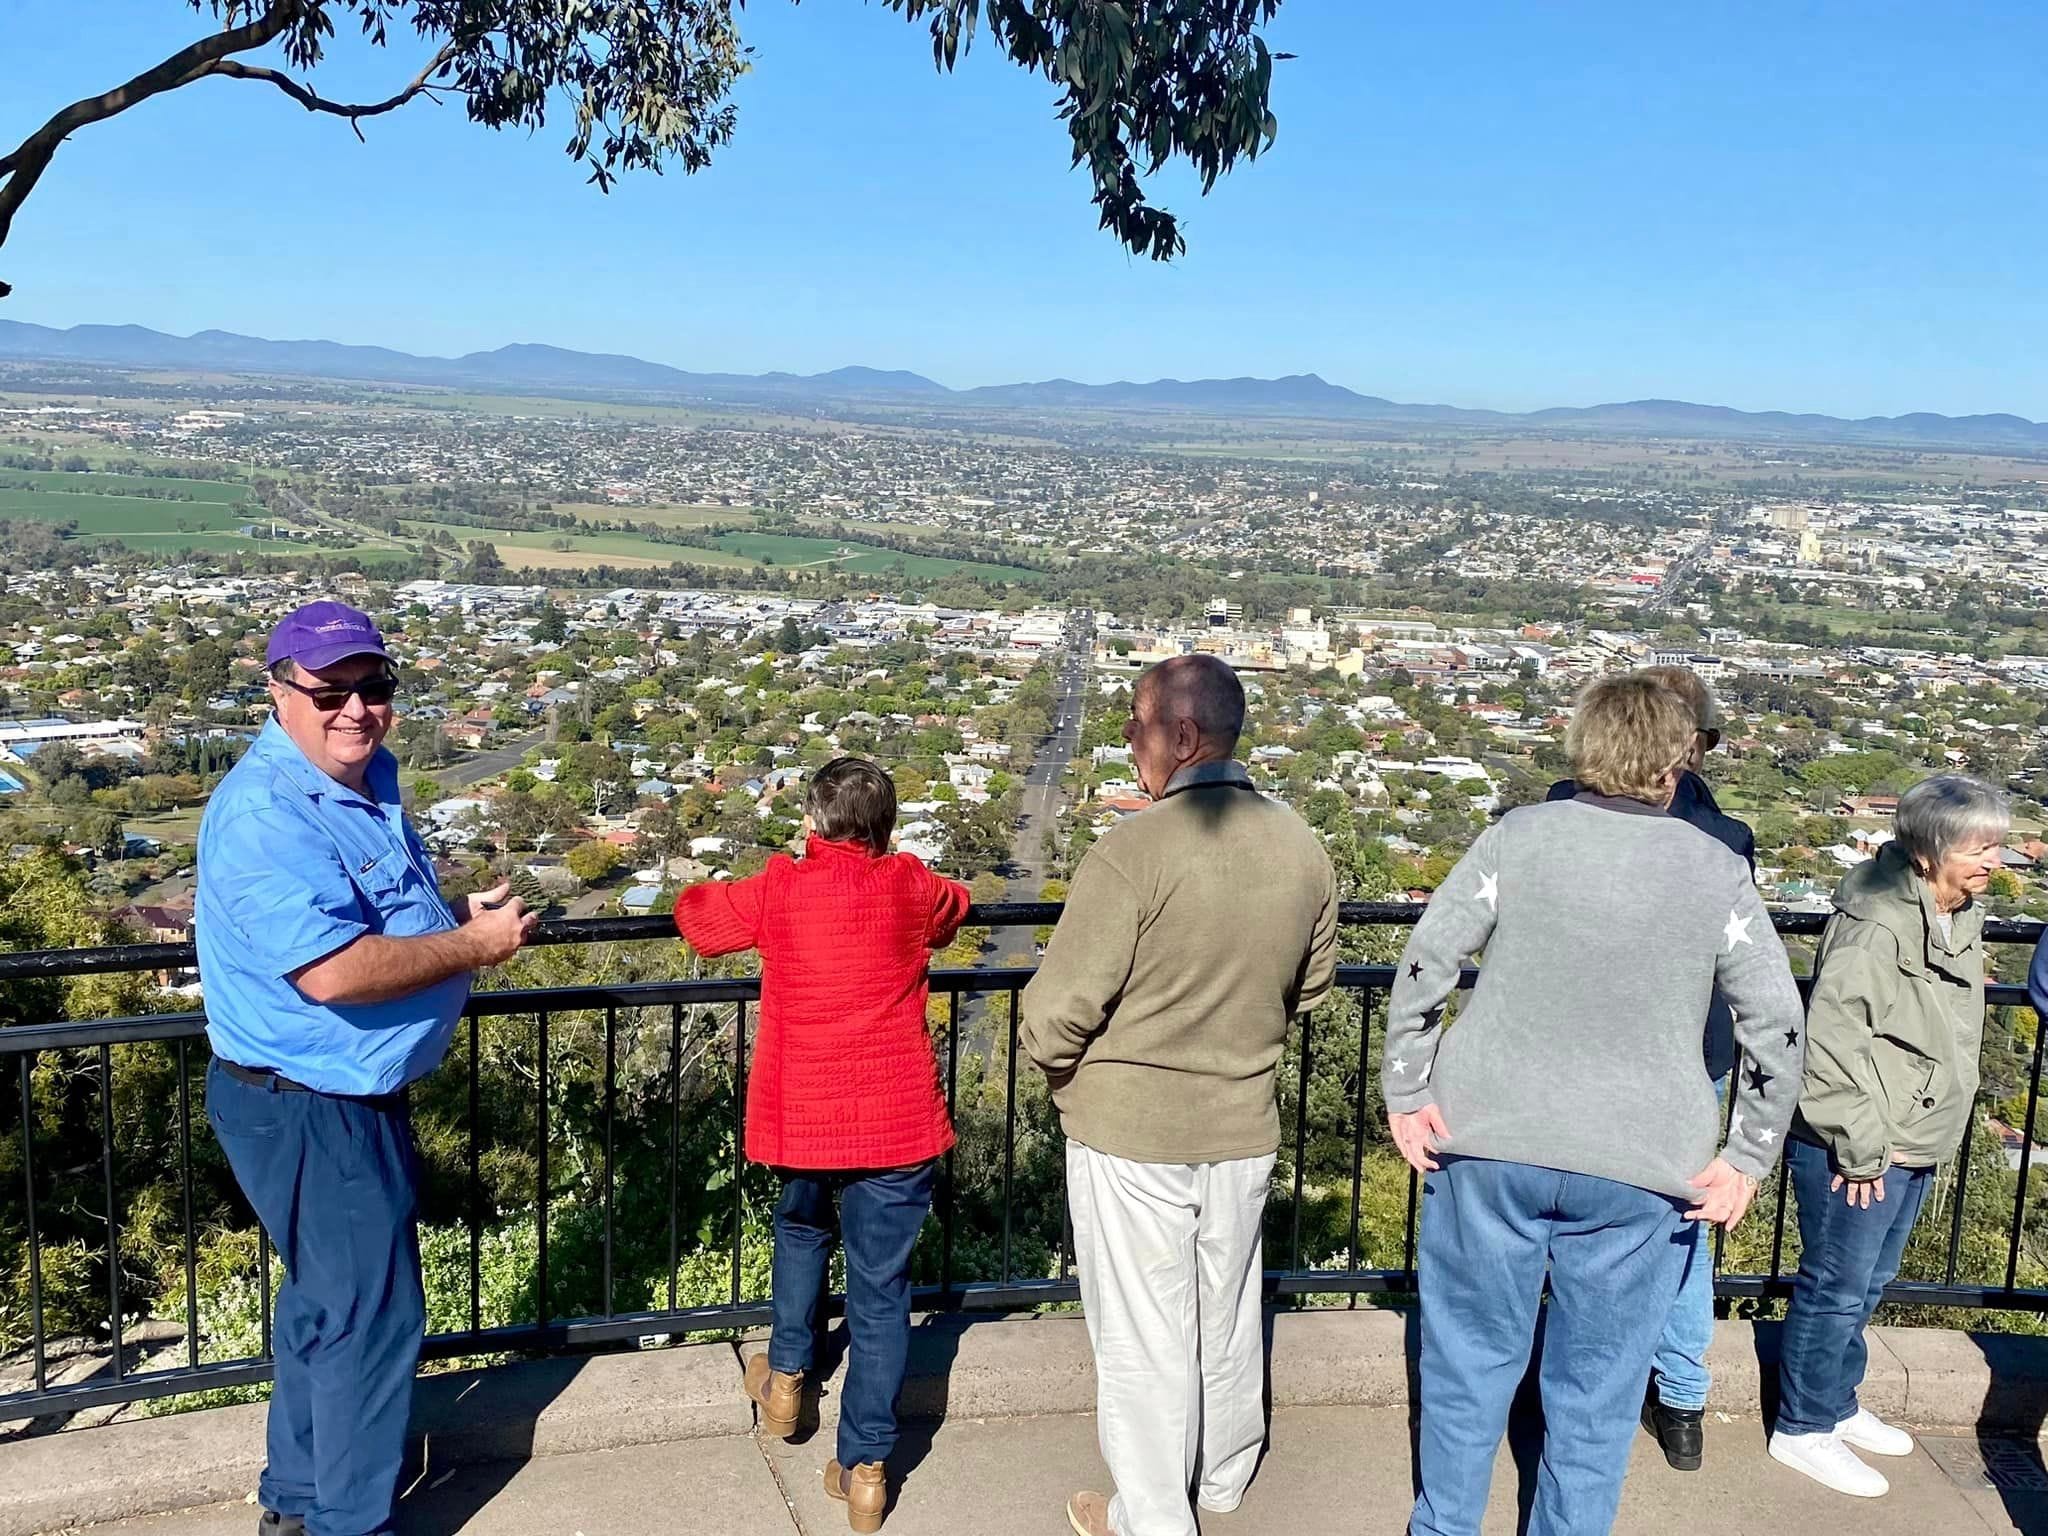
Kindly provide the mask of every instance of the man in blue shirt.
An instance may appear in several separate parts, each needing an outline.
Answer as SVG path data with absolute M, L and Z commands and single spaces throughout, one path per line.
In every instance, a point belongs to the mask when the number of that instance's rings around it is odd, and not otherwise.
M 394 663 L 369 617 L 340 603 L 317 602 L 279 623 L 267 649 L 273 717 L 209 802 L 199 834 L 196 940 L 213 1056 L 207 1080 L 207 1114 L 235 1175 L 286 1266 L 273 1328 L 275 1366 L 259 1531 L 275 1536 L 387 1536 L 425 1318 L 416 1229 L 417 1171 L 405 1087 L 438 1065 L 462 1012 L 474 971 L 506 961 L 531 935 L 535 921 L 505 887 L 450 903 L 440 896 L 430 857 L 401 809 L 396 760 L 381 745 L 393 722 Z

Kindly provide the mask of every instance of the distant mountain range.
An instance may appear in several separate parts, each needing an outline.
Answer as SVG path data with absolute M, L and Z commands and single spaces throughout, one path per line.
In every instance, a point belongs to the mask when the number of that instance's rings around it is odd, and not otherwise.
M 1668 399 L 1511 413 L 1402 403 L 1354 392 L 1309 373 L 1274 379 L 1246 378 L 1090 385 L 1064 379 L 954 390 L 912 372 L 849 367 L 815 375 L 696 373 L 623 355 L 586 353 L 538 344 L 517 344 L 449 359 L 322 341 L 275 341 L 212 330 L 181 338 L 136 326 L 82 325 L 63 330 L 0 319 L 0 360 L 47 360 L 130 368 L 293 376 L 506 393 L 566 392 L 597 397 L 654 396 L 733 402 L 865 403 L 980 408 L 1176 410 L 1213 414 L 1356 420 L 1398 424 L 1623 432 L 1686 437 L 1730 437 L 2048 452 L 2048 425 L 2005 414 L 1950 417 L 1929 413 L 1850 420 L 1814 414 L 1752 412 Z

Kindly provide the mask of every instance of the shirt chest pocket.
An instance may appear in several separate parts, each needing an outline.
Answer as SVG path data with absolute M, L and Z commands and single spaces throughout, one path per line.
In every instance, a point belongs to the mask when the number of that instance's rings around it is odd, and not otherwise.
M 373 932 L 400 937 L 438 931 L 448 926 L 435 894 L 404 857 L 394 851 L 360 862 L 351 877 L 357 889 L 362 919 Z

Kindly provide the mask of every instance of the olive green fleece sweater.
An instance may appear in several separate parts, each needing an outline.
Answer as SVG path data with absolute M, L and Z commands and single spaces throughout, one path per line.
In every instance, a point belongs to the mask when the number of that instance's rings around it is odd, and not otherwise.
M 1334 981 L 1338 908 L 1334 872 L 1317 836 L 1293 811 L 1253 791 L 1241 765 L 1223 762 L 1183 772 L 1160 802 L 1111 829 L 1091 849 L 1074 876 L 1064 913 L 1038 972 L 1023 994 L 1022 1049 L 1049 1075 L 1067 1136 L 1100 1152 L 1141 1162 L 1196 1163 L 1271 1155 L 1279 1145 L 1275 1076 L 1291 1018 L 1321 1002 Z

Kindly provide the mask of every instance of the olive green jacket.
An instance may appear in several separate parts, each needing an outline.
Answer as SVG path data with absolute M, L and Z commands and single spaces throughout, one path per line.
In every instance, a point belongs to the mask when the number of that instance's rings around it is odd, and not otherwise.
M 1850 1178 L 1877 1178 L 1888 1166 L 1932 1167 L 1954 1154 L 1965 1133 L 1977 1090 L 1985 1001 L 1984 907 L 1974 901 L 1953 914 L 1950 937 L 1941 934 L 1929 885 L 1916 874 L 1903 850 L 1893 842 L 1842 880 L 1816 959 L 1816 978 L 1809 1003 L 1803 1088 L 1793 1133 L 1830 1148 L 1839 1172 Z

